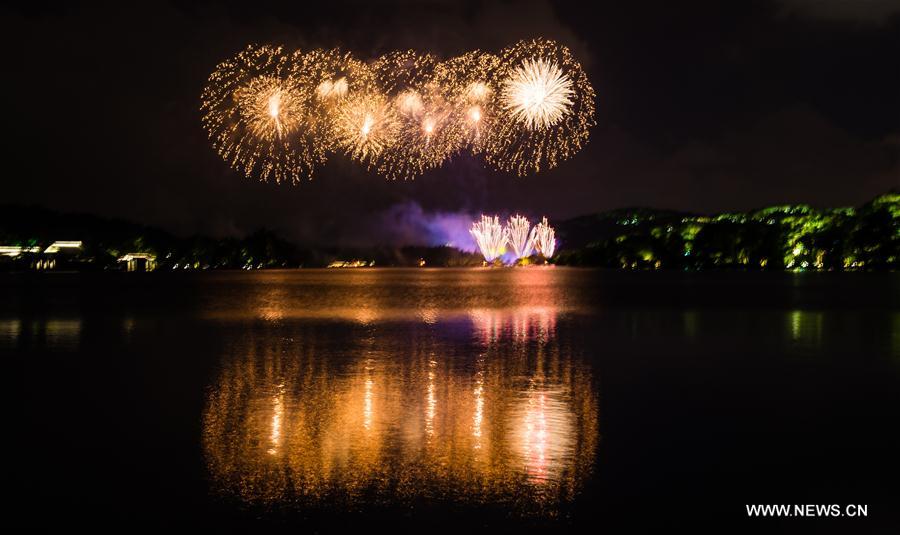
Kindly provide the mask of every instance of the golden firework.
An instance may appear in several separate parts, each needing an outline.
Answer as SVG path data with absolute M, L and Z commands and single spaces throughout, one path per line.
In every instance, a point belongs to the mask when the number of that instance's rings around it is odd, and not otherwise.
M 296 70 L 303 81 L 314 92 L 314 103 L 310 114 L 312 126 L 320 137 L 320 143 L 329 150 L 341 150 L 338 135 L 339 122 L 349 101 L 371 92 L 374 85 L 373 74 L 366 64 L 353 57 L 350 53 L 335 49 L 317 49 L 305 54 Z
M 390 101 L 398 121 L 397 140 L 384 153 L 377 170 L 389 179 L 412 179 L 429 169 L 439 167 L 462 146 L 462 131 L 453 102 L 448 99 L 443 87 L 434 80 L 437 62 L 433 56 L 419 54 L 413 51 L 402 51 L 387 54 L 378 59 L 372 66 L 378 88 Z
M 391 98 L 411 89 L 418 89 L 431 81 L 437 61 L 435 57 L 429 54 L 421 54 L 413 50 L 395 51 L 381 56 L 374 61 L 371 67 L 378 89 Z
M 203 123 L 216 150 L 231 166 L 247 175 L 277 181 L 311 179 L 317 165 L 324 164 L 327 152 L 342 152 L 391 179 L 408 179 L 440 166 L 463 148 L 482 155 L 496 169 L 522 175 L 551 168 L 578 152 L 587 141 L 590 127 L 594 125 L 594 91 L 584 72 L 567 48 L 545 39 L 519 42 L 497 56 L 476 50 L 442 62 L 413 50 L 388 53 L 368 65 L 344 51 L 319 49 L 308 53 L 286 52 L 280 47 L 252 46 L 216 67 L 202 96 Z
M 455 117 L 459 124 L 459 130 L 463 137 L 462 144 L 467 147 L 475 154 L 484 150 L 484 144 L 489 138 L 489 132 L 497 118 L 494 95 L 499 91 L 495 81 L 495 73 L 499 65 L 499 58 L 495 55 L 477 51 L 473 51 L 440 63 L 436 68 L 435 81 L 442 87 L 455 108 Z
M 377 92 L 363 92 L 345 99 L 336 107 L 333 133 L 336 146 L 351 158 L 364 164 L 369 168 L 378 167 L 386 150 L 393 146 L 397 141 L 399 126 L 398 119 L 394 109 L 384 96 Z
M 303 64 L 300 52 L 288 53 L 281 47 L 251 45 L 233 58 L 222 62 L 210 76 L 201 98 L 202 120 L 214 147 L 229 164 L 249 177 L 257 176 L 262 180 L 274 179 L 277 183 L 288 180 L 295 183 L 305 178 L 311 178 L 316 166 L 325 163 L 325 150 L 318 141 L 317 132 L 308 125 L 312 94 L 300 68 Z
M 500 115 L 486 144 L 485 159 L 497 169 L 522 175 L 555 167 L 578 152 L 588 140 L 589 130 L 594 124 L 594 90 L 581 66 L 574 58 L 568 48 L 549 40 L 538 39 L 520 42 L 502 52 L 498 72 L 500 90 L 494 99 Z

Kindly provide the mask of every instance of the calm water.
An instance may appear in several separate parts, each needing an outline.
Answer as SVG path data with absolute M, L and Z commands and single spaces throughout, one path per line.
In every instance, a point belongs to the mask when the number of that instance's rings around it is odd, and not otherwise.
M 519 531 L 722 525 L 761 531 L 890 529 L 899 525 L 900 279 L 896 274 L 623 273 L 535 267 L 512 270 L 351 270 L 169 274 L 26 274 L 0 277 L 0 351 L 6 363 L 6 442 L 12 444 L 10 487 L 16 491 L 8 515 L 50 525 L 187 523 L 212 529 L 233 528 L 328 531 L 342 529 Z M 744 505 L 750 503 L 869 504 L 869 519 L 747 520 Z

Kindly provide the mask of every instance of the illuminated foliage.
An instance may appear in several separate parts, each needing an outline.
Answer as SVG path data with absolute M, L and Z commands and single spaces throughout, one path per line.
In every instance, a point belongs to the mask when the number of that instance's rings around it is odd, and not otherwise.
M 890 192 L 858 208 L 815 209 L 807 205 L 786 205 L 770 207 L 746 213 L 728 213 L 709 216 L 697 216 L 650 210 L 615 211 L 599 216 L 591 222 L 597 236 L 583 239 L 584 245 L 579 249 L 562 252 L 556 262 L 564 264 L 593 265 L 632 269 L 690 269 L 733 268 L 751 270 L 839 270 L 896 269 L 900 264 L 900 195 Z M 567 226 L 584 235 L 590 232 L 570 222 Z

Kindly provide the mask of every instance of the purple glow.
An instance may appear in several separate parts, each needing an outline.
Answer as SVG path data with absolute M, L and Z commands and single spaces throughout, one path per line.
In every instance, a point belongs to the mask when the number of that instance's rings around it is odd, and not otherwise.
M 450 213 L 444 212 L 426 213 L 418 203 L 410 202 L 394 205 L 381 215 L 381 226 L 389 233 L 391 242 L 406 245 L 451 246 L 467 252 L 474 252 L 478 249 L 468 230 L 476 216 L 466 213 Z

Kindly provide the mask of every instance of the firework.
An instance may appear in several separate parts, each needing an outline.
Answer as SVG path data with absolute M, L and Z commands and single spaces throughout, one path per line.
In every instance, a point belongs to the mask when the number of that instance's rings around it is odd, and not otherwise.
M 545 216 L 541 222 L 536 225 L 532 231 L 532 237 L 535 249 L 544 257 L 548 259 L 552 257 L 556 248 L 555 233 L 553 227 L 549 226 L 547 218 Z
M 457 151 L 461 148 L 463 141 L 463 131 L 454 106 L 447 100 L 438 86 L 430 83 L 418 90 L 412 89 L 404 91 L 393 100 L 393 105 L 399 124 L 397 142 L 386 153 L 379 170 L 385 176 L 390 179 L 403 179 L 414 178 L 427 170 L 439 167 Z
M 561 120 L 571 110 L 573 94 L 572 82 L 555 63 L 541 59 L 526 59 L 513 72 L 511 77 L 504 84 L 502 95 L 505 109 L 513 119 L 524 124 L 527 129 L 534 130 L 550 128 Z
M 216 150 L 232 166 L 246 175 L 279 182 L 311 178 L 317 166 L 324 163 L 329 152 L 341 152 L 390 179 L 411 178 L 442 165 L 463 148 L 482 155 L 493 168 L 522 175 L 555 167 L 561 161 L 574 155 L 587 141 L 589 128 L 594 124 L 594 92 L 584 72 L 567 48 L 547 40 L 521 41 L 498 56 L 476 50 L 440 63 L 431 55 L 408 51 L 387 53 L 369 65 L 338 49 L 288 53 L 280 47 L 252 46 L 216 67 L 202 96 L 203 123 Z
M 304 83 L 314 91 L 314 104 L 310 113 L 311 121 L 320 135 L 320 143 L 330 150 L 346 149 L 340 144 L 339 121 L 347 110 L 345 108 L 366 99 L 365 95 L 372 92 L 375 77 L 367 65 L 356 59 L 349 53 L 338 50 L 326 50 L 318 49 L 305 54 L 302 59 L 302 64 L 296 67 L 301 71 Z
M 486 145 L 485 156 L 488 162 L 497 169 L 522 175 L 552 168 L 579 151 L 587 141 L 590 127 L 594 125 L 594 91 L 583 70 L 567 48 L 550 41 L 541 39 L 521 42 L 503 51 L 498 72 L 500 79 L 500 92 L 495 98 L 500 115 Z
M 325 149 L 318 142 L 318 133 L 308 125 L 312 94 L 302 72 L 303 61 L 299 52 L 287 53 L 280 47 L 262 46 L 250 46 L 233 58 L 221 63 L 211 75 L 202 95 L 203 122 L 214 147 L 229 164 L 249 177 L 258 176 L 262 181 L 272 178 L 277 182 L 289 180 L 294 182 L 311 177 L 317 165 L 325 163 Z
M 435 80 L 436 61 L 431 55 L 420 55 L 413 51 L 390 53 L 378 59 L 372 67 L 379 90 L 390 99 L 398 120 L 397 140 L 385 153 L 377 169 L 389 179 L 413 178 L 427 170 L 438 167 L 460 148 L 463 141 L 462 126 L 452 101 L 448 98 L 444 86 Z
M 477 51 L 473 51 L 440 63 L 435 69 L 435 81 L 445 90 L 447 97 L 456 108 L 456 119 L 460 124 L 460 131 L 463 136 L 463 144 L 476 154 L 484 150 L 483 145 L 489 137 L 489 132 L 497 117 L 494 97 L 498 91 L 495 82 L 495 72 L 499 66 L 499 58 L 495 55 Z
M 375 92 L 357 94 L 346 99 L 337 107 L 333 133 L 335 142 L 350 158 L 364 164 L 369 168 L 378 167 L 386 150 L 396 143 L 399 126 L 397 116 L 393 108 L 382 94 Z
M 481 220 L 473 223 L 470 232 L 479 248 L 486 262 L 491 263 L 505 252 L 505 246 L 508 240 L 508 230 L 501 225 L 497 216 L 493 217 L 482 215 Z
M 531 255 L 534 244 L 534 240 L 535 236 L 528 219 L 519 215 L 510 217 L 506 227 L 508 236 L 508 242 L 516 259 L 527 257 Z
M 390 97 L 394 97 L 408 90 L 422 87 L 432 79 L 437 61 L 435 57 L 429 54 L 421 54 L 413 50 L 389 52 L 374 61 L 371 67 L 379 90 L 383 92 Z

